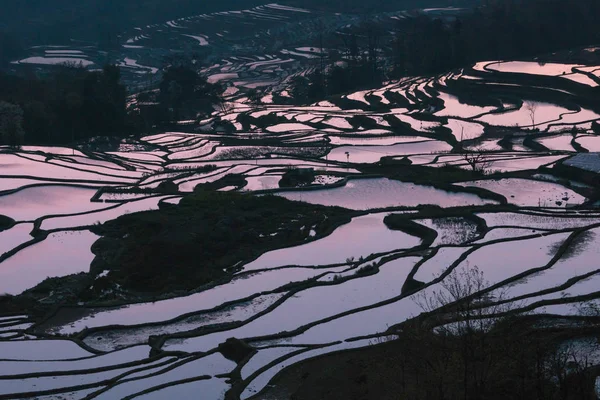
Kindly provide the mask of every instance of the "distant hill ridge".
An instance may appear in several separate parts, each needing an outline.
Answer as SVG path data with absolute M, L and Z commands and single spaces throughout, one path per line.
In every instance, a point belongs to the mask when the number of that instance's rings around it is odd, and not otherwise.
M 179 0 L 32 0 L 24 1 L 0 0 L 0 30 L 10 34 L 18 39 L 24 44 L 49 44 L 64 43 L 71 40 L 85 40 L 109 44 L 115 41 L 115 37 L 124 30 L 133 27 L 162 22 L 172 19 L 210 12 L 242 9 L 276 1 L 260 0 L 223 0 L 217 1 Z M 362 0 L 332 0 L 325 2 L 318 0 L 279 0 L 278 3 L 311 8 L 324 8 L 340 12 L 381 11 L 453 5 L 476 2 L 474 0 L 451 1 L 447 0 L 379 0 L 366 2 Z

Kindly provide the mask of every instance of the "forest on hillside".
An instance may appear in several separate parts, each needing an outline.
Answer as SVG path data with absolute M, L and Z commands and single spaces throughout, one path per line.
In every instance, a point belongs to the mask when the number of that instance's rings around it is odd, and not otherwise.
M 357 27 L 358 32 L 343 36 L 343 42 L 333 46 L 335 50 L 323 57 L 315 73 L 291 79 L 290 101 L 300 104 L 306 104 L 331 96 L 379 86 L 385 81 L 410 76 L 432 75 L 471 65 L 477 61 L 524 58 L 592 44 L 600 39 L 596 24 L 600 16 L 600 3 L 596 0 L 581 0 L 574 4 L 561 0 L 503 0 L 484 4 L 454 18 L 444 20 L 423 15 L 400 21 L 392 37 L 371 21 Z M 206 77 L 200 76 L 193 65 L 177 66 L 170 62 L 163 72 L 158 99 L 138 97 L 138 101 L 151 105 L 148 113 L 132 113 L 127 111 L 126 92 L 119 67 L 108 67 L 101 71 L 87 71 L 76 66 L 59 68 L 47 76 L 0 74 L 0 122 L 8 133 L 2 142 L 10 144 L 27 143 L 64 143 L 100 135 L 119 135 L 145 132 L 181 120 L 192 120 L 213 110 L 212 106 L 221 104 L 220 87 L 207 83 Z M 260 100 L 261 94 L 255 91 L 247 97 Z
M 32 0 L 24 1 L 0 0 L 0 64 L 19 55 L 20 49 L 33 45 L 62 44 L 72 41 L 93 42 L 106 49 L 114 48 L 120 45 L 120 35 L 126 30 L 145 25 L 163 22 L 172 19 L 219 11 L 245 9 L 269 2 L 257 0 L 224 0 L 219 2 L 190 0 L 81 0 L 75 2 L 71 0 Z M 349 1 L 334 0 L 326 3 L 310 0 L 283 0 L 278 3 L 302 7 L 333 10 L 337 12 L 376 12 L 460 4 L 472 4 L 478 0 L 462 0 L 458 2 L 446 0 L 402 0 L 367 2 L 353 0 Z
M 329 53 L 322 61 L 323 68 L 308 76 L 294 77 L 292 95 L 298 103 L 309 103 L 327 96 L 375 87 L 387 80 L 412 76 L 433 75 L 468 66 L 483 60 L 500 60 L 526 58 L 598 43 L 600 36 L 596 22 L 600 16 L 600 3 L 596 0 L 580 0 L 574 3 L 563 0 L 501 0 L 486 2 L 452 19 L 433 18 L 423 15 L 399 21 L 392 35 L 373 22 L 367 21 L 356 30 L 361 34 L 355 33 L 343 36 L 337 51 Z M 342 67 L 335 63 L 343 59 L 347 65 Z

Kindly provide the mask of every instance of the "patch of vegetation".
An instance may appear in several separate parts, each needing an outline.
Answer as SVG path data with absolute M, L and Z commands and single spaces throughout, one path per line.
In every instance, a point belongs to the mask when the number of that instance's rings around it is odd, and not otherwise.
M 4 104 L 4 117 L 0 127 L 0 144 L 18 145 L 25 143 L 61 143 L 88 138 L 99 135 L 112 135 L 124 133 L 130 128 L 126 116 L 126 89 L 120 82 L 120 70 L 118 66 L 108 65 L 100 71 L 88 71 L 82 67 L 72 66 L 61 66 L 56 68 L 54 73 L 44 79 L 33 76 L 23 77 L 0 73 L 0 104 Z M 12 135 L 6 132 L 6 126 L 11 126 Z
M 237 174 L 228 174 L 213 182 L 199 184 L 194 187 L 194 192 L 198 193 L 212 191 L 217 191 L 217 190 L 232 186 L 239 188 L 244 187 L 247 183 L 243 175 Z
M 12 227 L 15 222 L 13 219 L 3 215 L 0 215 L 0 232 L 9 228 Z
M 314 169 L 310 168 L 292 168 L 284 173 L 279 183 L 279 187 L 296 187 L 308 185 L 312 183 L 315 179 L 315 173 Z
M 477 180 L 485 176 L 482 172 L 464 169 L 452 166 L 445 166 L 437 168 L 414 165 L 404 165 L 400 167 L 396 165 L 390 165 L 386 162 L 382 165 L 372 164 L 360 166 L 361 171 L 367 174 L 382 175 L 389 178 L 421 184 L 431 185 L 432 184 L 448 184 L 454 182 Z
M 563 400 L 590 400 L 595 398 L 594 389 L 595 371 L 580 366 L 574 362 L 572 349 L 562 349 L 560 345 L 564 339 L 564 333 L 550 333 L 534 329 L 524 321 L 511 320 L 514 325 L 506 323 L 489 333 L 474 332 L 466 336 L 458 336 L 438 334 L 418 326 L 412 326 L 398 333 L 397 340 L 383 339 L 378 345 L 359 350 L 311 360 L 292 367 L 275 381 L 275 389 L 280 385 L 288 387 L 293 394 L 291 398 L 299 400 L 318 399 L 344 400 L 375 399 L 387 400 L 398 399 L 474 399 L 489 400 L 512 399 Z M 302 379 L 292 379 L 293 375 L 302 376 Z
M 164 70 L 161 82 L 160 81 L 158 100 L 160 104 L 160 110 L 164 119 L 162 122 L 171 121 L 177 121 L 187 119 L 195 119 L 198 115 L 199 111 L 205 113 L 213 111 L 213 104 L 219 104 L 221 101 L 220 94 L 223 90 L 220 85 L 209 83 L 206 77 L 200 76 L 193 67 L 183 64 L 188 60 L 183 60 L 181 64 L 172 65 Z
M 240 113 L 235 120 L 240 123 L 241 123 L 244 130 L 250 130 L 252 125 L 256 125 L 258 128 L 265 129 L 271 126 L 279 124 L 290 123 L 284 116 L 279 116 L 275 113 L 271 113 L 255 118 L 248 114 L 244 113 Z
M 226 358 L 235 362 L 239 364 L 242 361 L 254 352 L 254 348 L 250 346 L 243 341 L 235 338 L 229 338 L 223 343 L 219 344 L 218 349 L 221 354 Z
M 91 267 L 92 272 L 110 271 L 106 279 L 128 291 L 150 293 L 161 293 L 178 290 L 190 290 L 227 276 L 235 270 L 235 266 L 250 261 L 266 251 L 302 243 L 308 238 L 309 232 L 301 227 L 311 226 L 320 234 L 328 233 L 341 224 L 349 221 L 350 211 L 341 208 L 317 206 L 291 201 L 275 196 L 255 196 L 248 194 L 201 191 L 191 196 L 183 198 L 178 206 L 127 215 L 93 228 L 93 232 L 104 236 L 93 245 L 92 250 L 97 256 Z
M 436 218 L 431 220 L 435 228 L 440 228 L 443 233 L 440 239 L 445 243 L 463 243 L 475 239 L 479 234 L 484 232 L 480 224 L 483 220 L 473 215 L 465 217 L 461 216 L 457 217 L 454 216 L 450 217 Z
M 373 263 L 364 265 L 356 270 L 355 275 L 362 275 L 364 276 L 373 274 L 377 272 L 378 270 L 377 264 L 374 261 Z
M 359 167 L 363 173 L 382 176 L 392 179 L 428 186 L 433 186 L 438 189 L 444 190 L 449 192 L 464 193 L 470 193 L 480 197 L 493 200 L 505 205 L 507 201 L 505 197 L 489 190 L 476 187 L 461 187 L 452 184 L 454 183 L 475 180 L 491 176 L 478 169 L 463 169 L 453 166 L 444 166 L 439 168 L 415 165 L 407 165 L 404 163 L 390 163 L 388 158 L 377 164 L 364 164 Z M 494 177 L 506 175 L 501 175 L 493 174 Z
M 76 304 L 81 300 L 80 293 L 86 292 L 92 285 L 96 284 L 94 277 L 87 273 L 80 273 L 68 276 L 55 278 L 48 278 L 35 287 L 27 290 L 18 296 L 8 295 L 0 295 L 0 309 L 4 314 L 21 313 L 26 313 L 33 318 L 42 318 L 57 304 Z
M 394 156 L 385 156 L 380 159 L 380 160 L 379 164 L 383 166 L 389 167 L 390 166 L 408 166 L 412 165 L 412 161 L 408 157 L 404 157 L 398 158 Z
M 374 129 L 378 127 L 378 126 L 377 122 L 373 119 L 363 115 L 355 115 L 347 119 L 348 121 L 355 129 L 363 128 L 366 129 Z
M 501 301 L 508 299 L 500 293 L 495 300 L 482 294 L 482 290 L 489 286 L 481 271 L 475 266 L 450 273 L 440 285 L 440 290 L 417 294 L 412 298 L 425 313 L 388 330 L 385 336 L 373 339 L 372 346 L 355 351 L 333 354 L 296 365 L 276 378 L 271 394 L 283 389 L 288 397 L 299 400 L 323 398 L 332 399 L 468 399 L 491 400 L 509 399 L 588 400 L 595 399 L 595 381 L 600 368 L 589 361 L 589 352 L 597 348 L 598 316 L 583 324 L 572 323 L 560 326 L 538 316 L 519 316 L 511 314 L 511 308 Z M 581 345 L 586 341 L 592 345 Z

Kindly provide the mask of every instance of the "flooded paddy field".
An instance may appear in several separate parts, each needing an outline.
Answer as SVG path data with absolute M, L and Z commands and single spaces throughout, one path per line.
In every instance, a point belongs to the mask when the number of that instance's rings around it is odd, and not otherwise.
M 588 174 L 600 172 L 599 108 L 593 100 L 598 82 L 586 72 L 597 66 L 517 61 L 485 62 L 440 76 L 415 77 L 306 106 L 293 106 L 279 101 L 289 90 L 289 77 L 306 72 L 319 53 L 312 43 L 300 43 L 275 53 L 219 60 L 204 71 L 211 81 L 228 85 L 227 105 L 207 119 L 181 125 L 181 130 L 134 138 L 110 151 L 62 147 L 0 147 L 0 296 L 0 394 L 0 398 L 106 399 L 183 397 L 202 391 L 209 399 L 256 398 L 283 369 L 321 355 L 369 346 L 394 333 L 393 328 L 424 312 L 414 297 L 439 290 L 451 272 L 477 266 L 487 281 L 477 294 L 489 296 L 485 308 L 511 302 L 513 314 L 532 313 L 551 324 L 559 315 L 576 324 L 588 317 L 598 298 L 600 221 L 598 188 Z M 209 282 L 183 288 L 174 283 L 167 292 L 147 294 L 111 284 L 115 270 L 100 268 L 104 252 L 101 227 L 149 211 L 178 213 L 193 199 L 218 191 L 230 202 L 236 195 L 307 203 L 301 207 L 339 207 L 346 220 L 328 226 L 326 219 L 290 218 L 289 225 L 252 233 L 257 242 L 271 240 L 279 244 L 230 262 Z M 145 49 L 172 44 L 174 35 L 185 38 L 183 48 L 225 46 L 241 15 L 254 21 L 310 23 L 312 11 L 272 4 L 251 9 L 196 16 L 134 31 L 123 47 L 122 66 L 132 74 L 155 75 L 157 64 Z M 50 63 L 65 60 L 94 62 L 94 49 L 42 49 L 19 63 Z M 243 93 L 258 86 L 266 89 L 261 104 L 251 104 Z M 222 230 L 253 222 L 247 219 L 227 221 Z M 274 39 L 267 34 L 256 36 L 254 46 Z M 173 247 L 189 239 L 183 235 L 170 238 Z M 266 212 L 256 224 L 275 218 Z M 129 232 L 112 240 L 127 242 Z M 72 295 L 84 289 L 89 297 Z

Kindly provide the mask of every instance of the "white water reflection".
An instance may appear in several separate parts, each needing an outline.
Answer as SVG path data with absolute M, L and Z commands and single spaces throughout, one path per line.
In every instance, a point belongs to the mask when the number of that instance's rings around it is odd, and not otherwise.
M 361 210 L 399 206 L 412 207 L 425 204 L 439 205 L 445 207 L 456 206 L 489 204 L 494 202 L 490 200 L 485 200 L 473 194 L 465 193 L 451 193 L 429 186 L 418 185 L 407 182 L 402 182 L 385 178 L 377 178 L 375 179 L 368 179 L 350 180 L 345 186 L 331 189 L 304 191 L 285 192 L 277 194 L 288 199 L 329 206 L 339 206 L 356 210 Z
M 48 277 L 59 277 L 81 272 L 88 272 L 94 256 L 90 249 L 93 243 L 97 240 L 98 236 L 88 231 L 65 231 L 51 234 L 43 241 L 23 249 L 3 262 L 0 269 L 0 294 L 6 293 L 15 295 L 35 286 Z
M 323 265 L 343 263 L 350 258 L 357 259 L 362 256 L 366 257 L 372 254 L 399 249 L 408 249 L 421 243 L 420 239 L 400 231 L 393 231 L 386 227 L 383 220 L 389 213 L 377 213 L 354 218 L 351 222 L 338 228 L 329 236 L 303 245 L 267 252 L 254 261 L 244 266 L 244 271 L 272 268 L 288 265 Z

